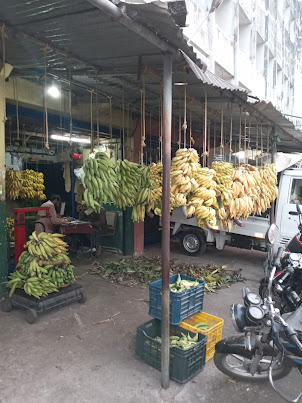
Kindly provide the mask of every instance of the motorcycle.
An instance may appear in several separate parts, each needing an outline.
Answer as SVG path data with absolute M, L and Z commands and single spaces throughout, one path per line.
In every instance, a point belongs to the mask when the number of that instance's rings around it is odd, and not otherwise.
M 264 265 L 264 269 L 265 277 L 260 281 L 259 294 L 264 298 L 267 291 L 267 285 L 270 272 L 272 268 L 276 266 L 277 270 L 273 280 L 272 289 L 272 294 L 277 307 L 280 309 L 281 314 L 294 311 L 301 305 L 302 287 L 302 236 L 301 213 L 299 205 L 297 205 L 297 214 L 299 217 L 299 226 L 298 224 L 299 233 L 295 235 L 289 243 L 283 252 L 283 248 L 279 248 L 275 259 L 272 255 L 272 247 L 268 239 L 267 240 L 268 232 L 266 238 L 268 255 Z M 276 226 L 270 228 L 270 232 L 278 230 Z
M 219 370 L 230 377 L 248 381 L 261 381 L 268 380 L 275 391 L 287 402 L 297 402 L 302 396 L 302 391 L 295 399 L 291 400 L 280 390 L 275 386 L 275 380 L 285 377 L 296 366 L 302 375 L 302 306 L 300 306 L 292 313 L 281 315 L 273 300 L 272 289 L 276 271 L 276 266 L 274 261 L 268 277 L 264 298 L 257 293 L 244 288 L 243 293 L 244 304 L 233 304 L 231 308 L 231 317 L 235 329 L 243 335 L 226 338 L 216 344 L 216 349 L 214 357 L 214 363 Z M 277 232 L 273 224 L 269 229 L 266 236 L 267 246 L 271 247 L 275 241 Z

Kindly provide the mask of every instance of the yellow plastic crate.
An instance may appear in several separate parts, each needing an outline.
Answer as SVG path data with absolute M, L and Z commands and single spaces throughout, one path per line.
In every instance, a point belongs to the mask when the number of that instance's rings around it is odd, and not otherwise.
M 182 322 L 179 326 L 184 328 L 192 332 L 197 333 L 199 332 L 204 334 L 207 336 L 206 357 L 206 362 L 214 356 L 216 343 L 222 339 L 222 332 L 224 320 L 215 316 L 203 312 L 198 313 Z M 210 326 L 209 330 L 204 331 L 196 328 L 195 329 L 194 325 L 201 322 L 207 323 Z

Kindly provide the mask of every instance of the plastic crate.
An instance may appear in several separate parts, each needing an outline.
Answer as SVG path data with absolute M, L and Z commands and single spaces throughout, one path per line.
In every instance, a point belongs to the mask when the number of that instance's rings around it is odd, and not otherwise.
M 173 325 L 177 325 L 186 319 L 203 310 L 204 289 L 205 283 L 203 280 L 197 280 L 200 284 L 192 288 L 181 293 L 177 293 L 170 291 L 170 323 Z M 154 318 L 161 319 L 162 315 L 161 297 L 162 291 L 162 280 L 158 280 L 149 284 L 149 315 Z M 170 278 L 170 284 L 176 282 L 178 275 L 172 275 Z M 196 279 L 192 277 L 181 275 L 182 279 L 195 281 Z
M 201 312 L 186 320 L 179 325 L 181 327 L 192 332 L 198 332 L 206 335 L 207 337 L 206 358 L 206 362 L 214 356 L 216 343 L 222 339 L 222 332 L 223 328 L 224 320 L 218 317 L 208 314 L 204 312 Z M 195 328 L 194 325 L 201 322 L 207 323 L 211 327 L 206 331 Z
M 185 383 L 203 370 L 205 364 L 206 344 L 206 336 L 198 332 L 198 340 L 197 344 L 188 349 L 184 350 L 177 347 L 170 348 L 170 378 L 180 383 Z M 136 356 L 141 360 L 147 364 L 158 370 L 161 370 L 161 343 L 155 340 L 155 337 L 161 336 L 161 320 L 153 319 L 137 327 L 136 344 Z M 174 335 L 181 336 L 181 332 L 185 332 L 178 326 L 170 326 L 170 335 Z M 193 337 L 196 333 L 189 331 L 190 336 Z

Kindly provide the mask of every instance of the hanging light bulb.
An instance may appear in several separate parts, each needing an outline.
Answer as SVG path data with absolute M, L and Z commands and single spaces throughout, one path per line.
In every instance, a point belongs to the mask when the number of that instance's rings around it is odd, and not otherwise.
M 47 92 L 47 94 L 54 98 L 59 98 L 61 94 L 59 89 L 57 85 L 54 83 L 52 83 L 52 85 L 48 87 Z

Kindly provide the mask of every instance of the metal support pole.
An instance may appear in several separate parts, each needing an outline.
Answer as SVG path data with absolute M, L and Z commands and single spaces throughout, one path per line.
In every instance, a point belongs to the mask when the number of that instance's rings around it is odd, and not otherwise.
M 276 163 L 277 149 L 275 138 L 275 127 L 274 127 L 271 132 L 273 140 L 272 143 L 271 158 L 271 162 L 275 164 Z M 275 223 L 275 202 L 272 202 L 271 206 L 270 215 L 270 225 L 274 223 Z
M 75 165 L 73 160 L 70 165 L 70 169 L 71 185 L 71 215 L 74 219 L 76 217 L 76 213 L 75 196 L 74 190 L 75 188 L 75 176 L 74 171 Z
M 4 91 L 4 86 L 5 84 L 0 72 L 0 136 L 0 253 L 1 257 L 0 264 L 0 298 L 5 295 L 6 291 L 6 284 L 8 273 L 7 248 L 6 219 L 6 213 L 5 190 L 5 112 L 6 104 L 5 99 L 2 95 Z M 2 72 L 3 75 L 3 69 Z
M 162 332 L 161 336 L 162 340 L 161 363 L 161 386 L 166 389 L 169 387 L 169 341 L 170 319 L 170 311 L 169 307 L 170 301 L 169 276 L 170 266 L 170 176 L 171 154 L 171 136 L 172 114 L 172 57 L 169 53 L 164 55 L 163 77 L 163 160 L 163 179 L 162 202 Z

